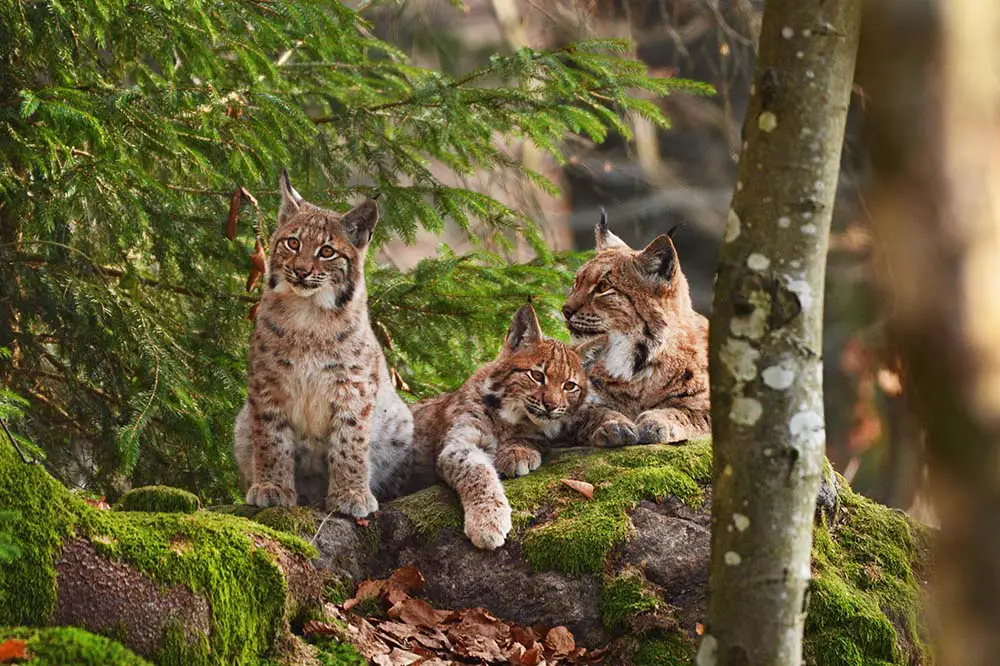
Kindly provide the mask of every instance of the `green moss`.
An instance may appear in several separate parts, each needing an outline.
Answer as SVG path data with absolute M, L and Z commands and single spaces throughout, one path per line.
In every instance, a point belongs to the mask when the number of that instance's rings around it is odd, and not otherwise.
M 368 662 L 352 645 L 339 642 L 331 639 L 332 640 L 318 640 L 315 644 L 318 650 L 317 659 L 322 666 L 366 666 Z
M 124 511 L 181 513 L 193 513 L 202 507 L 200 501 L 193 493 L 167 486 L 147 486 L 133 489 L 125 493 L 115 505 L 115 510 Z
M 605 628 L 613 634 L 628 629 L 632 619 L 645 612 L 654 611 L 662 605 L 659 599 L 655 594 L 648 591 L 645 579 L 639 571 L 626 571 L 605 581 L 602 591 L 602 618 Z
M 56 580 L 55 563 L 61 550 L 62 539 L 72 531 L 77 520 L 77 513 L 88 508 L 82 501 L 74 498 L 39 465 L 26 465 L 6 441 L 0 444 L 0 506 L 17 514 L 4 527 L 16 537 L 20 553 L 17 558 L 0 566 L 0 626 L 35 625 L 44 623 L 54 610 L 56 601 Z
M 254 515 L 252 519 L 257 522 L 273 529 L 295 535 L 312 537 L 316 532 L 318 525 L 315 512 L 310 507 L 293 507 L 289 508 L 275 507 L 270 507 L 261 510 Z
M 287 549 L 308 556 L 315 556 L 315 550 L 300 539 L 234 517 L 208 512 L 192 514 L 164 514 L 91 512 L 85 517 L 84 528 L 99 553 L 128 563 L 164 584 L 184 584 L 209 601 L 213 616 L 211 637 L 207 645 L 188 646 L 181 640 L 171 640 L 156 661 L 175 664 L 249 663 L 268 650 L 288 611 L 292 616 L 299 609 L 286 609 L 285 580 L 271 553 L 254 535 L 260 535 L 275 540 Z
M 413 523 L 418 533 L 426 537 L 432 537 L 442 530 L 449 527 L 461 529 L 463 522 L 463 515 L 456 496 L 451 490 L 442 485 L 437 485 L 392 501 L 392 506 L 403 512 Z
M 314 558 L 317 551 L 303 540 L 236 517 L 201 511 L 191 514 L 96 510 L 75 498 L 39 466 L 23 464 L 8 444 L 0 442 L 0 506 L 8 507 L 20 515 L 11 526 L 17 535 L 22 555 L 0 568 L 0 625 L 43 625 L 50 619 L 56 600 L 55 566 L 63 539 L 71 535 L 86 536 L 102 555 L 125 562 L 161 584 L 184 584 L 209 601 L 212 616 L 210 637 L 193 646 L 185 643 L 178 628 L 166 631 L 164 647 L 154 660 L 161 664 L 254 664 L 270 649 L 277 630 L 302 610 L 287 605 L 285 580 L 267 544 L 272 540 L 292 552 Z
M 877 504 L 852 492 L 844 482 L 839 500 L 843 506 L 844 518 L 831 529 L 819 523 L 814 531 L 813 568 L 810 603 L 806 624 L 805 658 L 807 664 L 842 666 L 924 663 L 932 663 L 928 648 L 922 637 L 926 635 L 920 612 L 922 592 L 917 573 L 927 560 L 929 533 L 902 513 Z
M 632 666 L 689 666 L 692 662 L 692 658 L 694 654 L 694 645 L 690 638 L 681 630 L 671 632 L 637 640 L 630 651 Z
M 608 552 L 627 537 L 630 525 L 627 515 L 642 499 L 660 499 L 673 494 L 688 503 L 698 503 L 702 496 L 701 485 L 711 481 L 711 453 L 709 440 L 700 440 L 683 446 L 647 446 L 601 451 L 588 456 L 574 457 L 547 465 L 527 476 L 503 483 L 513 512 L 513 537 L 523 535 L 526 556 L 536 570 L 555 569 L 570 573 L 600 572 Z M 462 512 L 454 493 L 440 485 L 392 502 L 410 519 L 421 534 L 431 537 L 444 528 L 462 529 Z M 583 480 L 595 485 L 594 499 L 588 500 L 559 482 L 563 477 Z M 534 526 L 542 515 L 546 522 Z
M 0 628 L 0 644 L 11 638 L 27 641 L 27 650 L 32 658 L 22 663 L 28 666 L 64 666 L 70 664 L 77 666 L 150 666 L 149 663 L 118 643 L 106 638 L 73 627 L 45 628 Z

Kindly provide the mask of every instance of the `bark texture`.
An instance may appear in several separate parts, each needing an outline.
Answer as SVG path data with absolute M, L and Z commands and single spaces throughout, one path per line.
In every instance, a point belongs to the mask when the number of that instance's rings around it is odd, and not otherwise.
M 1000 7 L 995 0 L 869 2 L 862 62 L 865 87 L 871 99 L 875 185 L 869 198 L 875 227 L 890 265 L 889 285 L 893 290 L 893 333 L 910 374 L 913 402 L 926 429 L 931 488 L 943 533 L 935 582 L 939 626 L 938 664 L 976 666 L 995 663 L 1000 650 L 1000 537 L 1000 249 L 1000 59 L 996 46 L 1000 33 Z
M 697 660 L 700 665 L 798 665 L 801 661 L 814 509 L 824 470 L 824 424 L 821 343 L 826 252 L 860 27 L 860 0 L 776 0 L 766 4 L 738 180 L 726 228 L 716 283 L 710 338 L 714 447 L 713 522 L 709 617 Z

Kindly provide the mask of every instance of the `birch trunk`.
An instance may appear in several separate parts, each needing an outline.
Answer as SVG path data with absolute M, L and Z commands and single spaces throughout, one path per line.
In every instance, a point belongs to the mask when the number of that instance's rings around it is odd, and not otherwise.
M 772 0 L 766 4 L 737 185 L 721 251 L 711 322 L 710 346 L 714 463 L 712 549 L 708 622 L 698 656 L 698 666 L 721 665 L 786 666 L 800 664 L 810 562 L 812 518 L 824 468 L 824 424 L 821 343 L 826 252 L 860 27 L 860 0 Z
M 889 261 L 894 297 L 893 332 L 915 389 L 910 396 L 926 428 L 931 490 L 942 529 L 934 582 L 934 613 L 940 628 L 937 656 L 944 666 L 982 666 L 996 663 L 1000 649 L 1000 435 L 1000 50 L 1000 7 L 995 0 L 932 1 L 884 0 L 870 3 L 863 60 L 871 103 L 876 182 L 869 199 L 875 228 Z

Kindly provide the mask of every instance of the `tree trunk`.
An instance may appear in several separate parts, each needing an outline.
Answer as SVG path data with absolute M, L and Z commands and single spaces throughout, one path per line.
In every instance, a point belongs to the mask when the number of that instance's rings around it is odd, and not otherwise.
M 860 26 L 860 0 L 776 0 L 766 4 L 738 180 L 720 258 L 711 323 L 710 344 L 714 448 L 713 525 L 708 626 L 699 651 L 699 664 L 787 665 L 800 663 L 810 559 L 812 517 L 824 469 L 824 431 L 821 342 L 826 253 Z
M 915 387 L 911 396 L 926 429 L 931 489 L 942 530 L 936 581 L 935 610 L 940 625 L 939 664 L 975 666 L 995 663 L 1000 650 L 1000 528 L 1000 278 L 1000 103 L 998 41 L 1000 37 L 1000 9 L 995 0 L 920 2 L 897 0 L 870 3 L 863 60 L 871 106 L 876 183 L 870 199 L 876 231 L 886 250 L 894 292 L 893 333 Z

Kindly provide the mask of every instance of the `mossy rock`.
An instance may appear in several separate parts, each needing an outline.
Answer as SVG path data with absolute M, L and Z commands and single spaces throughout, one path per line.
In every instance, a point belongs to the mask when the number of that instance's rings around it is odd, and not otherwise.
M 308 507 L 273 507 L 261 508 L 245 504 L 211 506 L 212 511 L 225 514 L 244 517 L 278 531 L 302 537 L 310 537 L 315 533 L 320 521 L 315 510 Z
M 695 624 L 703 621 L 705 585 L 690 593 L 700 600 L 676 599 L 648 577 L 651 570 L 624 556 L 642 535 L 632 520 L 642 502 L 646 516 L 674 505 L 681 507 L 663 520 L 686 521 L 707 542 L 708 506 L 712 452 L 708 440 L 680 446 L 649 446 L 594 451 L 557 458 L 528 476 L 503 482 L 514 513 L 514 527 L 502 552 L 476 552 L 462 534 L 462 512 L 454 493 L 439 485 L 385 505 L 383 517 L 370 526 L 383 536 L 379 574 L 401 564 L 418 563 L 428 580 L 431 599 L 449 608 L 459 602 L 490 607 L 495 613 L 528 624 L 542 620 L 581 628 L 581 633 L 595 638 L 594 626 L 601 627 L 605 637 L 633 635 L 620 663 L 637 665 L 690 663 L 697 640 Z M 857 495 L 840 479 L 840 493 L 830 524 L 817 523 L 813 554 L 813 584 L 805 637 L 805 661 L 812 666 L 913 665 L 932 663 L 920 614 L 921 576 L 927 566 L 930 532 L 904 515 Z M 573 617 L 553 615 L 538 602 L 522 612 L 514 602 L 495 591 L 509 585 L 532 597 L 542 596 L 540 590 L 567 590 L 566 595 L 597 589 L 593 599 L 572 607 Z M 596 487 L 590 501 L 560 482 L 565 478 L 587 481 Z M 410 527 L 401 531 L 400 520 Z
M 197 496 L 189 492 L 167 486 L 154 485 L 132 489 L 124 494 L 115 505 L 115 510 L 124 511 L 179 513 L 193 513 L 201 508 L 201 503 Z
M 8 443 L 0 442 L 0 505 L 19 514 L 10 527 L 22 554 L 0 568 L 0 625 L 33 626 L 72 624 L 114 637 L 142 655 L 160 664 L 256 664 L 287 636 L 289 623 L 297 615 L 321 604 L 322 580 L 309 564 L 316 550 L 303 540 L 244 519 L 202 511 L 191 513 L 154 513 L 98 510 L 76 498 L 37 465 L 23 464 Z M 102 606 L 104 595 L 116 595 L 119 603 Z
M 30 660 L 16 662 L 28 666 L 132 666 L 152 666 L 149 662 L 115 641 L 74 627 L 30 628 L 8 628 L 0 627 L 0 644 L 9 639 L 18 639 L 26 641 L 26 647 Z

